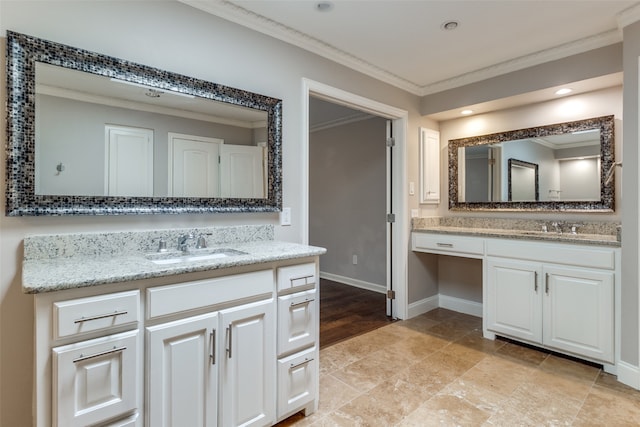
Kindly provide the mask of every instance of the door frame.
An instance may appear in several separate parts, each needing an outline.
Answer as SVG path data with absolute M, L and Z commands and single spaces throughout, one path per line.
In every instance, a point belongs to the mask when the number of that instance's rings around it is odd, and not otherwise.
M 391 264 L 392 268 L 387 268 L 387 288 L 391 280 L 396 297 L 392 302 L 392 312 L 398 319 L 406 319 L 408 315 L 407 253 L 409 245 L 408 202 L 405 191 L 407 179 L 406 174 L 406 145 L 408 121 L 408 111 L 378 102 L 310 79 L 302 78 L 302 134 L 301 138 L 302 146 L 301 154 L 302 176 L 302 239 L 304 244 L 309 244 L 309 95 L 331 102 L 369 113 L 392 121 L 395 141 L 394 154 L 392 158 L 393 176 L 388 177 L 387 182 L 391 181 L 392 211 L 395 215 L 391 242 L 387 242 L 387 265 Z

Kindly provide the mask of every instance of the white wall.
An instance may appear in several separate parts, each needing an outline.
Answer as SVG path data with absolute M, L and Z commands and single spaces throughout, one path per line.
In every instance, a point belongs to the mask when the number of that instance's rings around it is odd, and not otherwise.
M 417 97 L 307 52 L 175 2 L 142 1 L 110 2 L 17 1 L 1 0 L 0 5 L 0 34 L 11 30 L 90 50 L 206 80 L 263 94 L 283 100 L 283 203 L 292 208 L 292 227 L 278 227 L 278 215 L 273 213 L 88 217 L 50 217 L 8 218 L 0 215 L 0 426 L 29 426 L 31 413 L 33 298 L 21 292 L 21 273 L 22 239 L 27 234 L 144 229 L 209 225 L 270 223 L 276 225 L 276 239 L 297 242 L 304 241 L 301 215 L 306 189 L 301 186 L 304 161 L 299 141 L 306 129 L 302 129 L 302 78 L 306 77 L 409 112 L 407 158 L 416 160 L 408 165 L 406 173 L 417 183 L 418 127 L 431 122 L 419 118 Z M 0 65 L 1 81 L 5 81 L 4 54 Z M 417 196 L 408 197 L 409 207 L 417 207 Z M 6 99 L 5 85 L 0 85 L 0 99 Z M 0 126 L 0 138 L 5 139 L 5 126 Z M 0 163 L 4 165 L 4 154 Z

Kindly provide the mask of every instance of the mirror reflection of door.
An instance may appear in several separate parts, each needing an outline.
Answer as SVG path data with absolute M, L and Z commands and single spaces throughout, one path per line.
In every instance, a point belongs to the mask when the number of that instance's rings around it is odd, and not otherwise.
M 264 148 L 260 146 L 220 145 L 220 169 L 221 197 L 248 198 L 264 198 Z
M 154 135 L 153 130 L 147 129 L 123 126 L 105 125 L 106 160 L 105 171 L 105 196 L 153 196 L 153 155 Z
M 178 197 L 219 197 L 219 166 L 220 146 L 224 144 L 223 139 L 169 133 L 169 196 Z
M 508 159 L 508 201 L 539 201 L 538 176 L 538 165 L 533 163 L 526 162 L 514 159 Z

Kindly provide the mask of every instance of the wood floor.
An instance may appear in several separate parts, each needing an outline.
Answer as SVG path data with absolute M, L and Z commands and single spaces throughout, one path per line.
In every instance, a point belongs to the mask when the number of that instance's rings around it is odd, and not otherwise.
M 321 278 L 320 283 L 320 348 L 324 348 L 336 343 L 373 330 L 389 324 L 393 322 L 386 316 L 386 298 L 384 294 L 371 291 L 327 280 Z

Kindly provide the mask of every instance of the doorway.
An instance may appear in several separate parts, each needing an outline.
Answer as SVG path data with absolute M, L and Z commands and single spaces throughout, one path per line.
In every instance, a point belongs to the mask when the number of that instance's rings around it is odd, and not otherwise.
M 408 237 L 406 200 L 403 190 L 405 186 L 405 141 L 408 112 L 310 80 L 303 79 L 304 91 L 303 116 L 306 121 L 303 125 L 303 162 L 305 168 L 303 187 L 306 191 L 303 207 L 303 243 L 309 243 L 310 230 L 309 199 L 309 164 L 310 160 L 309 133 L 309 108 L 310 98 L 318 98 L 324 101 L 348 108 L 389 121 L 388 131 L 393 130 L 396 145 L 389 149 L 388 161 L 385 166 L 388 179 L 382 188 L 374 188 L 373 190 L 383 195 L 387 206 L 386 213 L 395 215 L 395 221 L 386 222 L 386 256 L 384 260 L 386 267 L 384 289 L 386 295 L 396 297 L 388 300 L 388 314 L 394 318 L 405 319 L 407 311 L 407 294 L 406 271 Z M 360 262 L 356 254 L 352 254 L 351 262 Z M 339 216 L 339 206 L 333 211 Z

